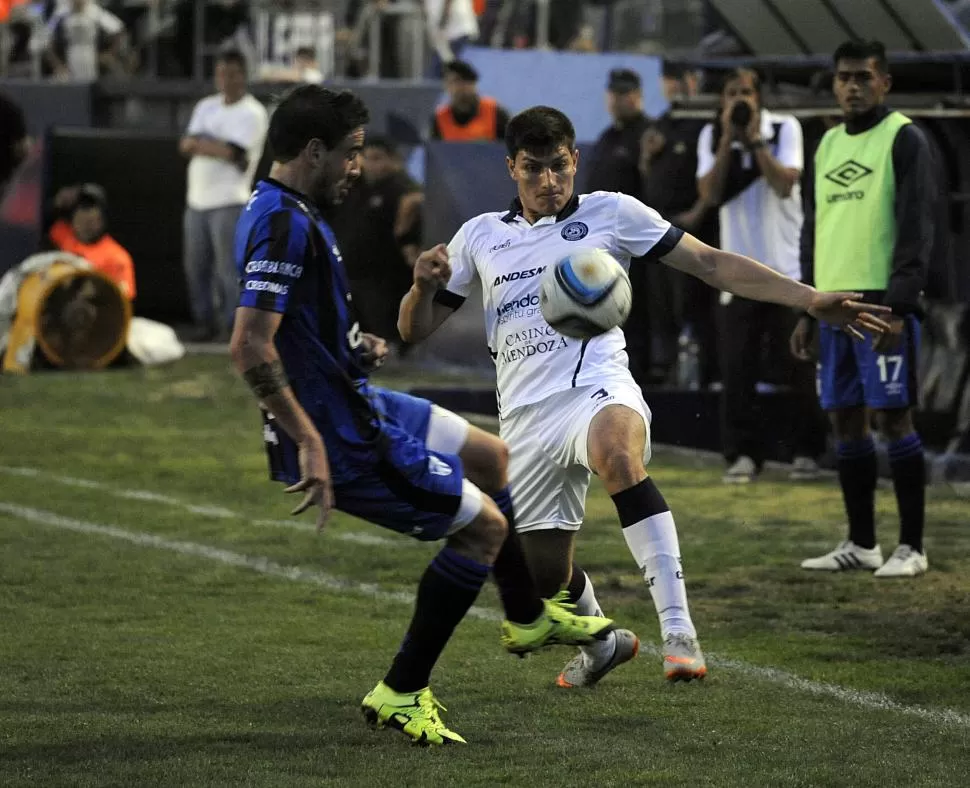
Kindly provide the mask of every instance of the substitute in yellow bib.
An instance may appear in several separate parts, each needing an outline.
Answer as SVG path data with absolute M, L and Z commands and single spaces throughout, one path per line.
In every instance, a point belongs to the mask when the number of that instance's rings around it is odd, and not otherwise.
M 804 281 L 823 291 L 845 290 L 865 293 L 865 300 L 892 307 L 891 332 L 856 343 L 842 329 L 802 317 L 791 338 L 793 354 L 809 360 L 816 330 L 818 335 L 819 392 L 822 406 L 829 413 L 838 445 L 838 471 L 849 523 L 849 536 L 831 553 L 802 562 L 804 569 L 838 571 L 852 569 L 876 570 L 875 577 L 908 577 L 926 572 L 927 562 L 923 544 L 926 475 L 923 448 L 911 418 L 917 395 L 917 355 L 920 338 L 920 295 L 926 280 L 933 234 L 933 184 L 931 155 L 926 137 L 908 118 L 884 105 L 891 83 L 884 46 L 878 42 L 848 42 L 835 51 L 834 91 L 845 121 L 827 132 L 816 151 L 813 183 L 807 183 L 801 257 Z M 875 413 L 877 426 L 887 442 L 900 519 L 900 544 L 885 564 L 875 536 L 874 499 L 877 480 L 877 462 L 870 428 L 870 411 Z

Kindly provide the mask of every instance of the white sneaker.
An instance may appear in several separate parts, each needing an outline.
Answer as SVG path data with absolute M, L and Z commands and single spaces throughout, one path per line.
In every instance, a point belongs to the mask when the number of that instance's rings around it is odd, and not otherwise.
M 913 577 L 926 572 L 928 568 L 928 563 L 925 552 L 921 553 L 916 551 L 909 545 L 900 544 L 883 566 L 874 573 L 874 577 L 884 578 Z
M 850 540 L 842 541 L 833 551 L 821 556 L 804 560 L 801 564 L 802 569 L 829 571 L 843 571 L 855 569 L 875 570 L 884 565 L 881 550 L 878 544 L 872 549 L 861 548 Z
M 795 457 L 789 475 L 790 481 L 809 481 L 818 479 L 820 475 L 820 469 L 815 460 L 809 457 Z
M 726 484 L 747 484 L 753 481 L 757 473 L 757 468 L 753 460 L 749 456 L 742 455 L 728 468 L 722 478 L 722 482 Z

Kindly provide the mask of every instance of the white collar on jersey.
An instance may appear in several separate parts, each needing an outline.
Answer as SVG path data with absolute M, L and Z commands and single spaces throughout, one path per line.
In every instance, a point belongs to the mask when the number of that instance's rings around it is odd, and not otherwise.
M 553 217 L 543 217 L 536 222 L 533 226 L 540 224 L 555 223 L 562 221 L 570 216 L 578 210 L 580 202 L 579 194 L 574 193 L 573 195 L 560 212 Z M 507 223 L 512 223 L 522 218 L 523 207 L 519 198 L 515 197 L 512 201 L 506 214 L 502 217 L 501 221 Z

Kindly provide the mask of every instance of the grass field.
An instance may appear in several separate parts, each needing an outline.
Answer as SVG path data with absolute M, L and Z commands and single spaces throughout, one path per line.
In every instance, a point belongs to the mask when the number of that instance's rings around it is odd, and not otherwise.
M 642 656 L 591 691 L 561 692 L 552 682 L 571 652 L 561 649 L 519 661 L 498 648 L 497 597 L 488 587 L 444 655 L 433 686 L 449 709 L 446 719 L 471 745 L 434 751 L 411 748 L 398 734 L 368 730 L 358 712 L 358 701 L 384 673 L 410 615 L 409 594 L 434 549 L 339 515 L 321 538 L 307 519 L 286 518 L 291 501 L 266 480 L 258 417 L 225 358 L 196 357 L 165 369 L 0 380 L 0 785 L 531 786 L 966 786 L 970 773 L 970 504 L 945 490 L 931 489 L 927 546 L 932 572 L 914 581 L 877 581 L 867 574 L 820 576 L 799 571 L 798 560 L 829 548 L 842 532 L 841 502 L 832 483 L 798 486 L 769 478 L 747 489 L 724 489 L 714 465 L 659 453 L 652 471 L 677 517 L 694 617 L 712 669 L 705 683 L 667 687 L 660 677 L 657 619 L 604 493 L 592 493 L 578 557 L 594 577 L 604 608 L 645 640 Z M 891 492 L 879 494 L 883 552 L 896 546 Z

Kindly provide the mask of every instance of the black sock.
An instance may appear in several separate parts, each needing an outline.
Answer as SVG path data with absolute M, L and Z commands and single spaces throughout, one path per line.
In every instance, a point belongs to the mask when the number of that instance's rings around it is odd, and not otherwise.
M 571 577 L 566 589 L 569 595 L 568 603 L 575 604 L 579 601 L 587 586 L 587 577 L 585 571 L 577 564 L 573 561 Z
M 857 545 L 865 549 L 872 549 L 876 544 L 875 529 L 874 501 L 878 470 L 874 444 L 870 435 L 860 440 L 848 441 L 839 443 L 837 449 L 837 467 L 846 511 L 849 522 L 849 539 Z
M 507 520 L 509 528 L 508 535 L 495 561 L 492 572 L 507 619 L 516 624 L 526 625 L 535 622 L 543 612 L 543 606 L 514 527 L 514 513 L 508 487 L 492 497 Z
M 922 552 L 922 541 L 925 518 L 925 497 L 926 471 L 923 447 L 919 435 L 914 433 L 889 444 L 888 448 L 890 461 L 890 466 L 900 519 L 900 544 L 908 545 L 918 552 Z
M 428 686 L 431 671 L 458 623 L 471 607 L 487 577 L 490 568 L 460 554 L 451 548 L 445 547 L 436 556 L 426 570 L 419 584 L 414 615 L 400 648 L 383 682 L 394 691 L 402 693 L 415 692 Z

